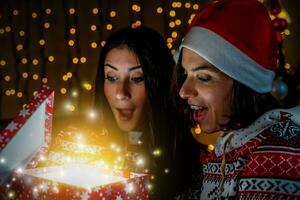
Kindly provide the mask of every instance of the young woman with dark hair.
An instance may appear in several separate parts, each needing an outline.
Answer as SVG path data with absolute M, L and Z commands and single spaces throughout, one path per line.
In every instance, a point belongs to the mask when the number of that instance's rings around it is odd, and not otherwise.
M 176 165 L 174 154 L 176 134 L 180 128 L 176 122 L 178 118 L 177 110 L 172 103 L 171 84 L 174 67 L 174 62 L 173 57 L 166 45 L 164 40 L 158 32 L 146 27 L 139 27 L 135 29 L 126 28 L 119 30 L 110 36 L 101 52 L 96 80 L 96 96 L 95 100 L 96 106 L 103 112 L 103 123 L 115 139 L 125 143 L 128 153 L 141 165 L 135 166 L 132 163 L 125 167 L 133 171 L 145 172 L 151 174 L 154 179 L 152 180 L 153 188 L 151 194 L 151 199 L 170 199 L 176 193 L 180 191 L 179 181 L 173 181 L 182 174 Z M 141 163 L 139 159 L 144 159 Z
M 276 43 L 272 23 L 264 6 L 258 0 L 221 0 L 210 3 L 195 15 L 190 27 L 179 48 L 179 57 L 177 73 L 178 93 L 183 100 L 185 112 L 190 126 L 196 126 L 192 134 L 197 141 L 201 142 L 201 135 L 220 134 L 216 142 L 214 151 L 201 156 L 202 168 L 202 185 L 199 189 L 199 196 L 190 196 L 184 199 L 291 199 L 300 197 L 300 106 L 289 109 L 279 109 L 276 100 L 271 96 L 272 84 L 275 74 L 277 59 Z

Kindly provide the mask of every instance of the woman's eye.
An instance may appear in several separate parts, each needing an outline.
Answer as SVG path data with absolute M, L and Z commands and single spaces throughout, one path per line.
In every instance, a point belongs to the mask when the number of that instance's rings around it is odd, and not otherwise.
M 107 74 L 106 79 L 111 82 L 115 82 L 117 79 L 118 78 L 114 76 L 110 76 L 108 75 Z
M 210 79 L 210 77 L 208 76 L 199 75 L 198 74 L 197 79 L 204 82 L 208 82 Z
M 142 76 L 140 77 L 132 77 L 131 80 L 135 83 L 139 83 L 143 81 L 144 81 L 144 77 Z

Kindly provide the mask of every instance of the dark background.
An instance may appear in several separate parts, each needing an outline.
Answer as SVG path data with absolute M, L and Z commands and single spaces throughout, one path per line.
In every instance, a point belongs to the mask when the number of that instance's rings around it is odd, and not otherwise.
M 163 35 L 170 50 L 175 53 L 189 21 L 194 13 L 208 1 L 197 1 L 131 0 L 38 0 L 1 0 L 0 5 L 0 123 L 3 127 L 11 119 L 44 83 L 55 89 L 55 119 L 67 118 L 74 122 L 78 120 L 78 116 L 83 117 L 88 115 L 92 108 L 93 103 L 94 83 L 97 67 L 98 57 L 107 37 L 114 31 L 125 26 L 136 26 L 140 24 L 152 27 L 157 30 Z M 284 51 L 287 64 L 287 70 L 288 78 L 292 78 L 298 68 L 300 57 L 300 42 L 299 38 L 300 6 L 297 0 L 280 0 L 283 11 L 280 15 L 288 20 L 288 27 L 285 31 Z M 263 1 L 269 9 L 270 1 Z M 111 25 L 112 29 L 108 30 L 106 25 Z M 74 43 L 71 47 L 69 44 L 71 39 Z M 157 13 L 158 8 L 164 11 Z

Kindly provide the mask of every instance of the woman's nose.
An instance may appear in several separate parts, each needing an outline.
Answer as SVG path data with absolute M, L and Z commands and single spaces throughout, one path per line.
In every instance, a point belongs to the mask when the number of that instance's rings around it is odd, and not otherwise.
M 189 98 L 197 96 L 197 91 L 195 87 L 195 83 L 194 85 L 193 82 L 190 78 L 187 78 L 184 82 L 180 89 L 179 94 L 182 99 L 189 99 Z
M 116 98 L 119 100 L 126 100 L 130 98 L 131 96 L 128 83 L 127 81 L 123 81 L 119 83 L 118 83 L 116 91 Z

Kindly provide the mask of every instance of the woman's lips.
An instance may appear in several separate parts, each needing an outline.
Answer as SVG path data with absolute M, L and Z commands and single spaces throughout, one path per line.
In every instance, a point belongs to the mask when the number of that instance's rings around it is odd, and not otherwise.
M 133 111 L 135 110 L 131 109 L 117 109 L 118 113 L 118 116 L 121 121 L 129 121 L 133 116 Z
M 200 123 L 203 121 L 206 116 L 208 112 L 208 110 L 206 109 L 200 109 L 198 110 L 194 110 L 193 114 L 193 118 L 195 122 Z

